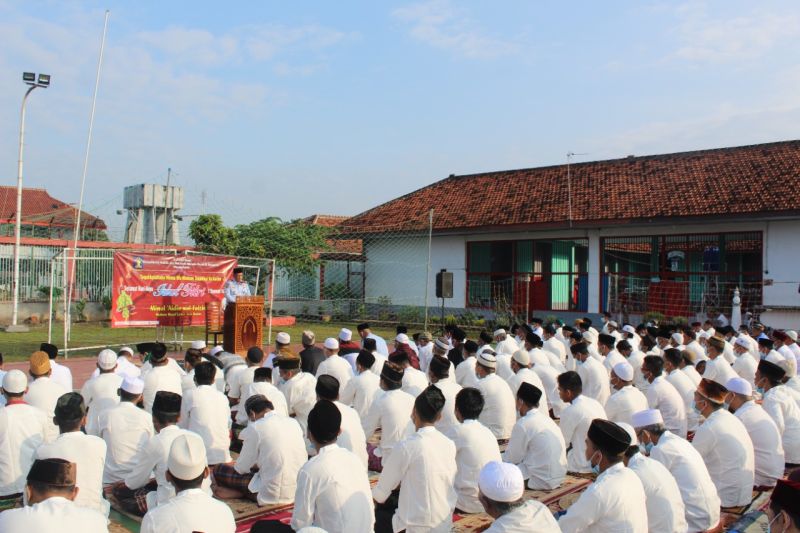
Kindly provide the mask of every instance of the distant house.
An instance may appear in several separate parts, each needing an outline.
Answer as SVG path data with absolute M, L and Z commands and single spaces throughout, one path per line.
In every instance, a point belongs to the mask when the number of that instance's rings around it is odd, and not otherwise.
M 41 188 L 23 188 L 22 195 L 22 205 L 21 236 L 45 239 L 73 239 L 77 213 L 77 209 L 73 206 L 50 196 L 46 190 Z M 14 236 L 16 220 L 16 199 L 17 189 L 13 186 L 0 186 L 0 236 Z M 81 215 L 81 240 L 107 240 L 104 233 L 107 229 L 106 223 L 101 219 L 84 211 Z
M 367 302 L 382 297 L 402 299 L 407 305 L 425 305 L 425 284 L 428 248 L 427 231 L 403 242 L 403 252 L 409 259 L 403 271 L 383 269 L 381 255 L 397 254 L 378 237 L 389 220 L 398 225 L 434 208 L 431 250 L 431 272 L 446 269 L 454 274 L 454 298 L 446 302 L 447 307 L 483 312 L 506 305 L 518 312 L 561 315 L 597 313 L 606 309 L 626 321 L 638 320 L 649 311 L 672 317 L 702 317 L 716 309 L 729 316 L 734 289 L 740 288 L 743 310 L 761 314 L 762 320 L 776 327 L 798 327 L 800 315 L 800 140 L 767 144 L 638 157 L 458 176 L 454 175 L 347 219 L 346 230 L 361 238 L 365 257 L 364 296 Z M 435 293 L 431 276 L 429 294 Z M 439 305 L 429 296 L 429 305 Z

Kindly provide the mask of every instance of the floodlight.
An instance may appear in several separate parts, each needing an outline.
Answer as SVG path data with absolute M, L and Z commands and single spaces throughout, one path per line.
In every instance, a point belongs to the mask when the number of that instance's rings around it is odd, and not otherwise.
M 23 75 L 23 81 L 26 83 L 35 83 L 36 79 L 36 74 L 31 72 L 24 72 Z
M 49 74 L 39 74 L 38 77 L 38 85 L 42 87 L 46 87 L 50 85 L 50 81 L 51 77 Z

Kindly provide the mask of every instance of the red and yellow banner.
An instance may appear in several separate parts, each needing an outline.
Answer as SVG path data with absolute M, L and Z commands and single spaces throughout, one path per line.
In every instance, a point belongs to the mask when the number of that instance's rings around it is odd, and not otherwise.
M 205 303 L 220 302 L 224 299 L 224 286 L 236 264 L 236 259 L 212 256 L 168 255 L 140 253 L 115 253 L 113 261 L 113 273 L 111 321 L 113 327 L 136 327 L 180 325 L 203 325 L 205 321 Z

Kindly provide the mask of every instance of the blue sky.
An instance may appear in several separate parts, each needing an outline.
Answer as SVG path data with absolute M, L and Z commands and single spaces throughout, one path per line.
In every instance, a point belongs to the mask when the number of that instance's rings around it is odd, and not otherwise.
M 352 215 L 449 175 L 563 163 L 567 152 L 586 153 L 575 160 L 590 160 L 795 139 L 800 118 L 800 6 L 796 1 L 622 2 L 467 1 L 353 2 L 207 2 L 0 2 L 0 167 L 5 185 L 15 183 L 19 103 L 24 92 L 21 71 L 49 72 L 53 87 L 33 93 L 28 108 L 25 185 L 46 187 L 56 198 L 77 202 L 104 8 L 112 10 L 87 185 L 85 208 L 107 220 L 114 236 L 119 237 L 125 218 L 117 215 L 125 185 L 165 180 L 167 166 L 175 170 L 174 182 L 186 188 L 186 215 L 201 212 L 201 193 L 206 192 L 205 212 L 218 212 L 231 225 L 274 215 L 287 219 L 318 213 Z

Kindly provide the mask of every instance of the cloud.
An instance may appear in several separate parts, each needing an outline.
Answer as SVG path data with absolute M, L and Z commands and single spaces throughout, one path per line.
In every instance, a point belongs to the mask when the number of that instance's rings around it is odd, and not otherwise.
M 705 5 L 696 1 L 680 6 L 676 11 L 680 21 L 674 31 L 678 38 L 679 44 L 672 57 L 697 62 L 728 62 L 762 58 L 772 49 L 787 40 L 796 39 L 800 36 L 800 18 L 795 14 L 768 12 L 758 9 L 743 15 L 725 18 L 719 18 L 709 14 Z
M 412 37 L 421 42 L 441 49 L 451 51 L 457 55 L 472 59 L 487 59 L 512 54 L 519 50 L 519 46 L 511 41 L 486 36 L 457 8 L 448 0 L 432 0 L 425 2 L 408 5 L 392 11 L 392 17 L 410 26 L 410 33 Z

